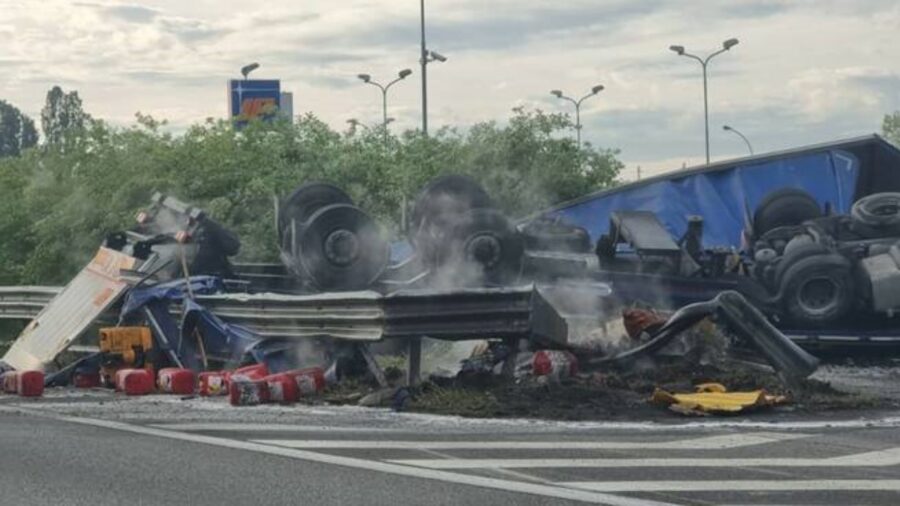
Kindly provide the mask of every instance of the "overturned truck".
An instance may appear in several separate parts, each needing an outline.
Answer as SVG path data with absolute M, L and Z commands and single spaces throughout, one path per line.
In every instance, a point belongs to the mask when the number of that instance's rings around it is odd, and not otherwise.
M 275 371 L 296 367 L 303 358 L 296 355 L 297 340 L 317 341 L 330 358 L 357 355 L 376 368 L 366 345 L 383 340 L 405 341 L 409 349 L 410 382 L 418 378 L 419 339 L 425 336 L 443 340 L 504 339 L 512 347 L 572 348 L 586 329 L 602 328 L 623 303 L 600 275 L 598 258 L 584 229 L 559 222 L 536 221 L 515 224 L 494 206 L 488 194 L 470 178 L 447 174 L 426 185 L 413 206 L 406 242 L 390 244 L 380 226 L 337 187 L 323 183 L 305 183 L 278 204 L 277 227 L 281 264 L 232 264 L 229 259 L 241 247 L 237 238 L 201 210 L 164 195 L 156 195 L 133 229 L 110 235 L 95 260 L 39 313 L 3 360 L 17 369 L 48 368 L 56 356 L 99 320 L 118 325 L 147 325 L 152 331 L 153 343 L 139 355 L 156 367 L 174 366 L 202 370 L 264 361 Z M 715 313 L 787 377 L 806 377 L 817 362 L 786 339 L 737 293 L 677 317 L 645 346 L 594 360 L 599 367 L 626 363 L 631 356 L 654 352 L 677 331 Z M 110 360 L 108 349 L 88 359 Z M 79 362 L 61 370 L 63 376 L 86 362 Z M 78 318 L 71 319 L 72 304 L 79 306 Z M 59 373 L 47 381 L 60 381 Z

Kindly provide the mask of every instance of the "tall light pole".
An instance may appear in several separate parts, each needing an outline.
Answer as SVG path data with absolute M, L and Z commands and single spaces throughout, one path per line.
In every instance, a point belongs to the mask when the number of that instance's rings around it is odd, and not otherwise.
M 582 125 L 580 119 L 580 109 L 582 102 L 588 98 L 598 94 L 600 91 L 604 90 L 604 86 L 599 84 L 591 88 L 590 92 L 577 100 L 574 99 L 563 94 L 562 90 L 551 90 L 550 93 L 560 99 L 571 101 L 575 105 L 576 119 L 575 129 L 576 129 L 577 144 L 580 149 L 581 145 L 581 133 Z
M 741 137 L 746 144 L 751 156 L 754 152 L 752 146 L 746 136 L 736 129 L 728 125 L 723 125 L 723 130 L 732 132 Z
M 707 69 L 709 61 L 714 57 L 729 50 L 740 42 L 735 38 L 731 38 L 724 41 L 721 49 L 703 58 L 697 56 L 686 52 L 684 46 L 676 45 L 672 45 L 669 49 L 679 55 L 694 59 L 702 65 L 703 77 L 704 101 L 705 125 L 706 157 L 706 163 L 710 164 L 709 129 L 708 100 L 708 78 Z
M 365 84 L 369 84 L 377 87 L 382 91 L 383 113 L 383 124 L 385 139 L 387 136 L 387 127 L 388 123 L 387 110 L 387 93 L 391 86 L 411 75 L 412 71 L 409 69 L 404 69 L 398 72 L 398 77 L 391 81 L 386 86 L 372 80 L 370 74 L 358 74 L 358 78 L 362 80 Z
M 423 134 L 427 136 L 428 132 L 427 95 L 427 64 L 433 61 L 444 62 L 448 59 L 437 52 L 428 50 L 426 45 L 425 26 L 425 0 L 420 0 L 421 43 L 420 62 L 421 68 L 422 90 L 422 128 Z

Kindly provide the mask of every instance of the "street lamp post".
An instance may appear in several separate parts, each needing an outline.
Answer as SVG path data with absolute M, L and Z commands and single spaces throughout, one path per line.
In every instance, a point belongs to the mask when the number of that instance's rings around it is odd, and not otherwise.
M 420 0 L 421 45 L 420 59 L 422 86 L 422 128 L 423 134 L 427 136 L 428 132 L 427 95 L 427 64 L 433 61 L 444 62 L 448 59 L 437 52 L 428 50 L 426 45 L 425 28 L 425 0 Z
M 706 157 L 706 163 L 710 164 L 709 129 L 708 102 L 708 76 L 707 69 L 709 61 L 714 57 L 729 50 L 740 42 L 735 38 L 731 38 L 724 41 L 720 50 L 716 51 L 704 58 L 702 58 L 686 52 L 684 46 L 676 45 L 672 45 L 669 49 L 678 55 L 688 57 L 694 59 L 700 63 L 702 67 L 703 75 L 704 103 L 705 125 Z
M 398 72 L 398 77 L 391 81 L 386 86 L 372 80 L 370 74 L 358 74 L 358 78 L 362 80 L 365 83 L 378 87 L 382 91 L 383 119 L 383 125 L 385 140 L 387 137 L 387 127 L 388 123 L 387 108 L 387 93 L 391 86 L 411 75 L 412 71 L 409 69 L 404 69 Z
M 241 69 L 241 73 L 244 79 L 247 80 L 250 73 L 260 67 L 260 63 L 254 62 L 249 64 L 242 67 Z
M 732 132 L 739 136 L 745 143 L 751 155 L 755 154 L 754 153 L 752 146 L 747 137 L 739 131 L 728 125 L 723 125 L 723 130 Z
M 576 129 L 577 144 L 580 149 L 581 145 L 581 133 L 582 125 L 580 119 L 580 106 L 584 100 L 597 94 L 605 88 L 599 84 L 593 87 L 589 93 L 577 100 L 574 99 L 563 94 L 562 90 L 551 90 L 550 93 L 560 99 L 571 101 L 575 106 L 576 118 L 575 130 Z

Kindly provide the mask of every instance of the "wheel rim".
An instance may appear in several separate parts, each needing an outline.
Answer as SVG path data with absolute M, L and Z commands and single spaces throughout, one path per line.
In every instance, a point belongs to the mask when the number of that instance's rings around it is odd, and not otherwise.
M 359 241 L 356 235 L 351 231 L 344 229 L 338 229 L 328 235 L 325 240 L 323 247 L 326 258 L 334 265 L 345 266 L 354 262 L 359 257 Z
M 477 263 L 487 270 L 497 265 L 500 261 L 502 253 L 502 247 L 500 241 L 495 235 L 486 233 L 476 235 L 469 239 L 465 247 L 466 256 L 467 260 Z
M 839 302 L 839 298 L 840 288 L 834 280 L 828 277 L 817 277 L 806 280 L 799 288 L 797 298 L 799 304 L 804 311 L 808 314 L 820 315 L 826 314 L 835 308 Z

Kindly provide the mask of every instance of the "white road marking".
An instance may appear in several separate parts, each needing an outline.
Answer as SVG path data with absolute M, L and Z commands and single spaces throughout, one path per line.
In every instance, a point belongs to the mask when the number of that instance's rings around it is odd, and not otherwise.
M 389 428 L 349 427 L 335 426 L 300 425 L 282 424 L 248 423 L 172 423 L 170 424 L 151 424 L 147 426 L 168 430 L 195 432 L 321 432 L 354 433 L 408 433 L 408 430 Z
M 602 492 L 691 492 L 736 491 L 768 492 L 777 491 L 880 491 L 884 490 L 893 491 L 900 490 L 900 480 L 883 479 L 885 480 L 721 480 L 699 481 L 622 481 L 600 482 L 565 482 L 560 484 L 567 486 Z
M 505 450 L 509 449 L 546 450 L 650 449 L 669 450 L 715 450 L 737 448 L 808 437 L 808 434 L 792 433 L 749 433 L 708 436 L 699 438 L 663 441 L 430 441 L 384 440 L 254 440 L 254 442 L 291 448 L 322 449 L 404 449 L 463 450 L 467 449 L 484 450 Z
M 505 459 L 398 459 L 386 461 L 391 463 L 435 469 L 530 468 L 590 468 L 705 467 L 727 468 L 736 467 L 883 467 L 900 465 L 900 447 L 827 458 L 597 458 Z
M 423 479 L 426 479 L 513 492 L 613 506 L 676 506 L 668 503 L 613 495 L 586 490 L 461 474 L 403 466 L 382 462 L 319 453 L 266 445 L 250 442 L 167 430 L 112 421 L 48 414 L 42 411 L 24 408 L 0 406 L 0 411 L 13 412 L 35 416 L 45 417 L 67 422 L 144 435 L 247 451 L 308 461 Z

